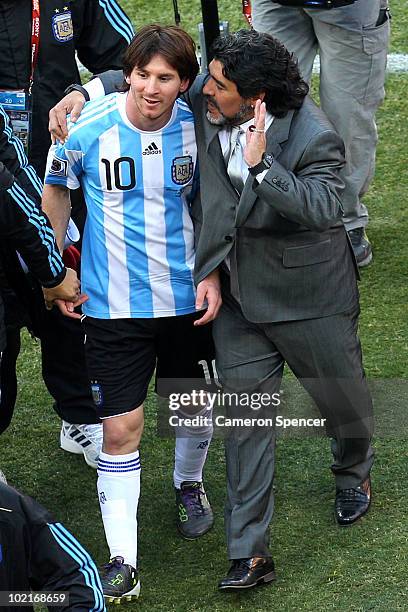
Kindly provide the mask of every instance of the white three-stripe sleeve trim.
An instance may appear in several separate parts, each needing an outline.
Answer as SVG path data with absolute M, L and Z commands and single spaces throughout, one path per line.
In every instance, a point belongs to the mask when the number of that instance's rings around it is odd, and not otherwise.
M 49 528 L 56 541 L 61 547 L 79 566 L 79 570 L 84 577 L 85 584 L 91 589 L 94 595 L 95 604 L 88 612 L 105 612 L 106 608 L 104 602 L 101 583 L 97 569 L 92 559 L 87 552 L 72 535 L 64 528 L 62 524 L 56 523 L 48 523 Z

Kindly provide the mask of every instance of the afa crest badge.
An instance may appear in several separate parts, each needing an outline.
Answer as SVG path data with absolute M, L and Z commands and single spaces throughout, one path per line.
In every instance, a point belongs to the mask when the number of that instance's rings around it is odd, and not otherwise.
M 172 166 L 172 181 L 178 185 L 185 185 L 192 179 L 193 175 L 193 162 L 191 156 L 187 155 L 188 156 L 177 157 L 173 159 Z
M 48 170 L 49 174 L 57 176 L 63 177 L 67 176 L 68 172 L 68 161 L 60 158 L 56 156 L 55 155 Z
M 101 385 L 95 381 L 91 383 L 91 390 L 93 401 L 97 408 L 101 408 L 103 405 L 103 395 Z
M 63 12 L 61 12 L 57 9 L 55 9 L 55 13 L 52 18 L 52 27 L 54 38 L 59 42 L 63 43 L 72 40 L 74 35 L 73 30 L 72 16 L 70 10 L 65 6 Z

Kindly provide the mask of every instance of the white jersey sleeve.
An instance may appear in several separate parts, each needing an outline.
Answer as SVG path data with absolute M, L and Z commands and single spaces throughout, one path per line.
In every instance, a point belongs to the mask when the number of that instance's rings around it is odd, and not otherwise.
M 80 188 L 80 177 L 82 173 L 82 159 L 83 155 L 81 151 L 69 149 L 69 142 L 63 144 L 51 145 L 48 155 L 45 176 L 45 184 L 51 184 L 63 186 L 73 190 Z

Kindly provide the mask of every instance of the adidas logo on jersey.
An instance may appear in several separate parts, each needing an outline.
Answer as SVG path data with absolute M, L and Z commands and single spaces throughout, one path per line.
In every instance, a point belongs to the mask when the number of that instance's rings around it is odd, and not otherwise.
M 162 152 L 153 141 L 142 153 L 142 155 L 146 155 L 161 154 Z

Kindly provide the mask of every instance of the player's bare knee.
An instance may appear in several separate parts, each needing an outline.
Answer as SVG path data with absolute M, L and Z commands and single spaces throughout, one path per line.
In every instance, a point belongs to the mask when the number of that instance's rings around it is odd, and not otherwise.
M 106 453 L 114 455 L 131 453 L 138 450 L 143 430 L 144 419 L 143 418 L 143 407 L 141 406 L 135 410 L 126 414 L 106 419 L 103 421 L 104 435 L 103 449 Z

